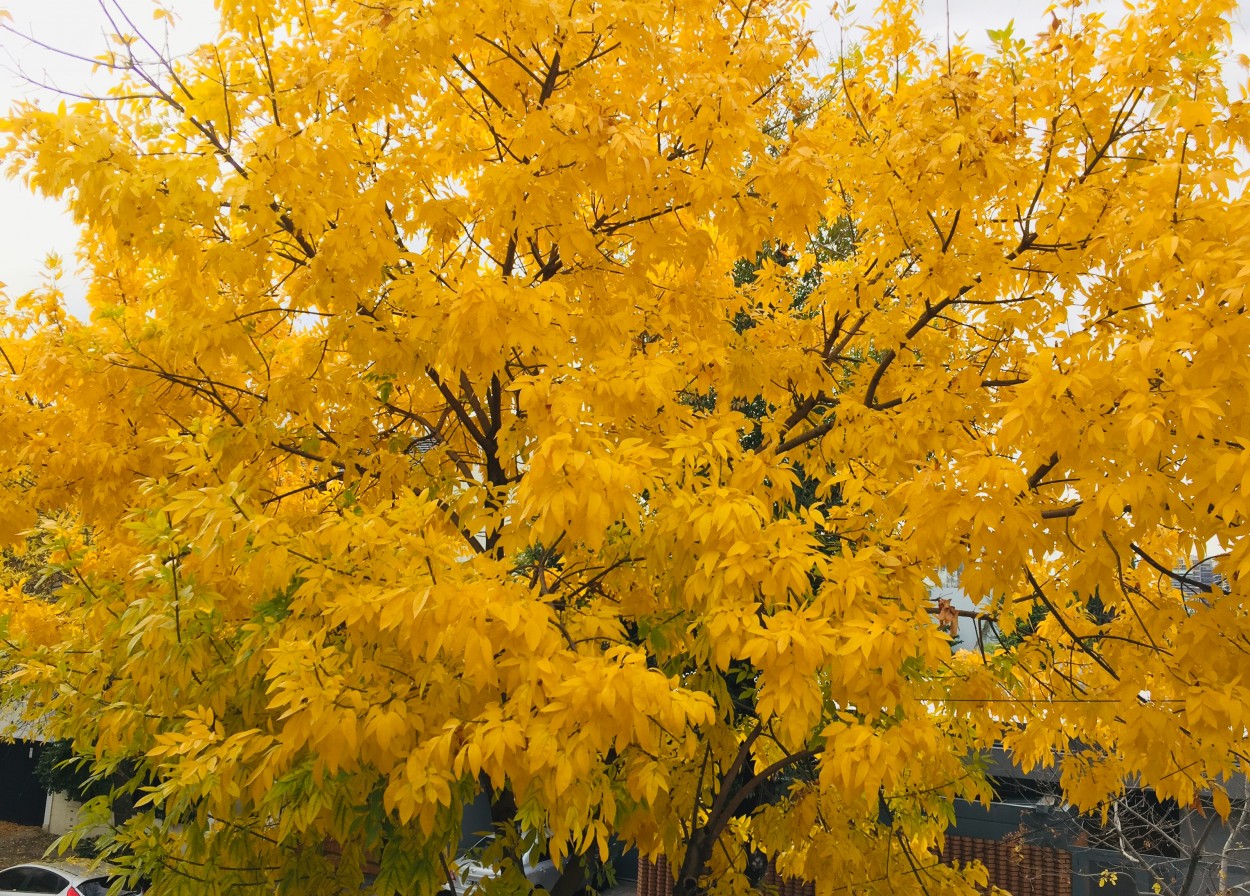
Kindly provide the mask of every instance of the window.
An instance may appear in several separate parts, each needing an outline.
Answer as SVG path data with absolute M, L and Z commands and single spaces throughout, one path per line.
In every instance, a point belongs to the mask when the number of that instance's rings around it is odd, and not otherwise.
M 38 868 L 28 868 L 27 873 L 26 891 L 43 894 L 58 894 L 69 885 L 69 880 L 50 870 Z
M 0 891 L 23 891 L 27 890 L 27 877 L 28 869 L 23 867 L 17 867 L 0 872 Z

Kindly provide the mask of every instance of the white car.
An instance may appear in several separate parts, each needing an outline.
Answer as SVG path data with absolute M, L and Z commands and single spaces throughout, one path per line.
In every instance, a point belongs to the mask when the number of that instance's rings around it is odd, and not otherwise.
M 0 871 L 0 896 L 86 896 L 106 896 L 116 879 L 104 869 L 95 869 L 63 863 L 46 864 L 31 863 L 13 866 Z M 118 896 L 137 896 L 141 891 L 137 889 L 119 889 Z
M 465 854 L 456 859 L 455 870 L 457 877 L 457 896 L 464 896 L 480 890 L 482 882 L 497 877 L 500 873 L 499 869 L 483 864 L 478 860 L 491 843 L 492 838 L 486 836 Z M 550 890 L 561 876 L 549 856 L 534 849 L 524 856 L 523 869 L 528 881 L 538 887 Z M 451 893 L 449 889 L 442 893 Z

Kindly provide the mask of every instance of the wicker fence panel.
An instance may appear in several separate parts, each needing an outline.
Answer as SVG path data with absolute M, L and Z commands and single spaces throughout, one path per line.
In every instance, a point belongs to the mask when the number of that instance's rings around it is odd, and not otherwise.
M 639 857 L 637 880 L 637 896 L 672 896 L 674 881 L 666 857 L 660 856 L 654 861 Z
M 764 886 L 779 896 L 815 896 L 815 887 L 812 882 L 794 878 L 784 878 L 779 876 L 771 863 L 763 880 Z
M 986 867 L 990 884 L 1018 896 L 1072 896 L 1071 855 L 1062 850 L 1025 844 L 1014 840 L 997 841 L 949 835 L 941 859 L 945 862 L 957 861 L 961 864 L 978 861 Z M 653 862 L 644 858 L 639 859 L 637 882 L 637 896 L 673 896 L 674 879 L 666 858 L 661 856 Z M 791 878 L 781 878 L 770 864 L 763 881 L 765 891 L 781 896 L 815 896 L 814 883 Z
M 941 860 L 948 862 L 957 860 L 962 864 L 977 860 L 986 867 L 990 883 L 1017 896 L 1072 896 L 1071 855 L 1063 850 L 1026 844 L 1015 840 L 997 841 L 948 835 Z

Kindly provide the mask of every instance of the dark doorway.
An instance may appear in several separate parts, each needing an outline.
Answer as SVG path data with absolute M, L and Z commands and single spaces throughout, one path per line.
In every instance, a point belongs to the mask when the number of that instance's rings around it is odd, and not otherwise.
M 35 774 L 36 765 L 42 745 L 36 743 L 19 741 L 14 743 L 0 743 L 0 820 L 26 825 L 43 826 L 47 794 Z

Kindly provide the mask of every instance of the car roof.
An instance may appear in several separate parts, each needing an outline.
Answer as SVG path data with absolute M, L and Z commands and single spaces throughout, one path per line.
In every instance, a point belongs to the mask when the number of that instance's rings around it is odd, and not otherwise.
M 70 879 L 70 884 L 75 884 L 98 877 L 107 877 L 116 873 L 116 869 L 106 865 L 93 866 L 86 862 L 78 863 L 66 860 L 44 862 L 27 862 L 12 866 L 9 868 L 30 867 L 50 870 Z

